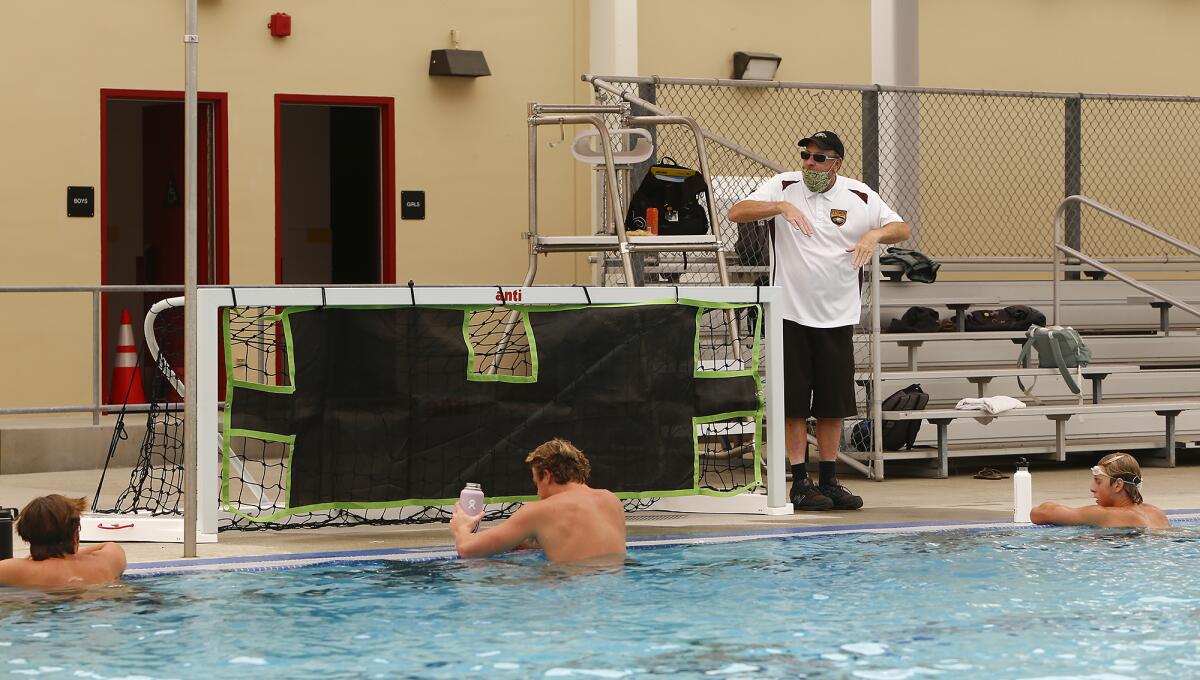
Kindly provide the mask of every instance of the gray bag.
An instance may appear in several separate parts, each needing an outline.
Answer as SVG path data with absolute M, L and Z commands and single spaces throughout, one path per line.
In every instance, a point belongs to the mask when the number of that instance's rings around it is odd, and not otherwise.
M 1018 366 L 1028 366 L 1031 348 L 1037 349 L 1039 368 L 1058 368 L 1064 380 L 1073 393 L 1080 394 L 1080 387 L 1067 369 L 1085 366 L 1091 362 L 1091 352 L 1077 331 L 1070 327 L 1055 326 L 1045 327 L 1035 325 L 1028 328 L 1027 339 L 1023 346 L 1018 359 Z M 1018 376 L 1018 382 L 1022 390 L 1028 392 Z

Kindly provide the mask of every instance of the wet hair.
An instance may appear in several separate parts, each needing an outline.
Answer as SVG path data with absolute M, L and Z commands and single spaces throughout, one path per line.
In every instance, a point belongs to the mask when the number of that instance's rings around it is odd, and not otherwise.
M 1125 482 L 1123 486 L 1123 491 L 1133 504 L 1141 504 L 1143 500 L 1139 487 L 1142 481 L 1140 466 L 1134 457 L 1126 453 L 1114 453 L 1106 456 L 1099 461 L 1098 466 L 1112 479 L 1119 479 Z
M 540 445 L 527 455 L 525 462 L 531 465 L 535 473 L 540 477 L 542 473 L 548 471 L 555 482 L 561 484 L 570 482 L 587 483 L 591 469 L 590 464 L 585 455 L 567 440 L 555 438 Z
M 30 554 L 34 561 L 63 557 L 76 553 L 75 537 L 79 528 L 81 514 L 86 506 L 85 498 L 67 498 L 57 493 L 33 499 L 19 512 L 16 529 L 21 538 L 30 544 Z

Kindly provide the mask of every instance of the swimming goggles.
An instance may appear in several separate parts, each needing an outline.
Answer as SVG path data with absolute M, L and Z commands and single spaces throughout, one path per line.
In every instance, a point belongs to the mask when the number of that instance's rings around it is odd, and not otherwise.
M 1115 476 L 1108 474 L 1101 466 L 1093 466 L 1090 473 L 1094 476 L 1103 476 L 1112 479 L 1119 479 L 1135 486 L 1140 486 L 1142 479 L 1136 475 L 1128 474 L 1133 479 L 1127 479 L 1123 476 Z

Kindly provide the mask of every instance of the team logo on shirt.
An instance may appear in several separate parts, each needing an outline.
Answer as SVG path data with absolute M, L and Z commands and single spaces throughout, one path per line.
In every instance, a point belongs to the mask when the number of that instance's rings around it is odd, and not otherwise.
M 841 226 L 846 222 L 847 214 L 847 210 L 834 209 L 830 209 L 830 220 L 836 225 Z

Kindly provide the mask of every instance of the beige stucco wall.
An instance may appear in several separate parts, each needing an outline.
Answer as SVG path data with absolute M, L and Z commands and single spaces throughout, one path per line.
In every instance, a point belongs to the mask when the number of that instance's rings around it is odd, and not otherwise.
M 291 0 L 282 4 L 202 1 L 199 8 L 200 89 L 228 94 L 229 272 L 233 283 L 270 283 L 274 275 L 274 93 L 395 97 L 396 189 L 426 190 L 427 220 L 396 222 L 397 279 L 422 283 L 515 283 L 525 274 L 527 205 L 525 108 L 528 101 L 587 102 L 591 96 L 578 77 L 587 68 L 587 0 L 523 0 L 501 3 L 461 0 L 425 4 L 364 0 L 350 5 L 319 0 Z M 67 185 L 94 185 L 100 201 L 100 89 L 181 90 L 183 74 L 183 3 L 134 0 L 119 3 L 70 2 L 68 9 L 36 3 L 6 3 L 0 17 L 0 86 L 8 95 L 0 113 L 0 143 L 6 161 L 0 168 L 0 285 L 100 284 L 100 205 L 93 219 L 64 217 Z M 13 321 L 0 339 L 0 406 L 84 403 L 90 400 L 90 296 L 0 296 L 0 314 Z M 540 208 L 544 232 L 575 233 L 577 191 L 588 191 L 565 147 L 542 154 Z M 484 50 L 494 76 L 477 79 L 430 78 L 427 74 L 430 49 L 450 47 L 450 29 L 457 29 L 462 48 Z M 562 256 L 541 261 L 539 282 L 570 282 L 589 276 L 583 259 Z M 275 10 L 291 14 L 294 34 L 286 39 L 271 38 L 265 24 Z
M 230 272 L 233 283 L 270 283 L 274 273 L 274 93 L 395 97 L 396 188 L 427 191 L 427 220 L 396 222 L 397 278 L 425 283 L 518 283 L 526 269 L 526 102 L 586 102 L 591 94 L 578 77 L 588 69 L 588 0 L 446 0 L 438 2 L 291 0 L 269 6 L 230 0 L 200 0 L 200 88 L 228 94 Z M 93 185 L 100 192 L 100 89 L 180 90 L 183 76 L 183 3 L 148 0 L 42 2 L 11 0 L 0 11 L 0 84 L 7 99 L 0 112 L 0 285 L 100 283 L 100 217 L 70 220 L 63 215 L 66 185 Z M 921 1 L 921 83 L 929 86 L 1200 94 L 1200 72 L 1188 67 L 1200 58 L 1200 44 L 1189 34 L 1200 18 L 1200 4 L 1170 0 L 1007 0 L 1003 2 Z M 734 50 L 767 51 L 783 56 L 779 79 L 812 82 L 870 83 L 870 1 L 762 0 L 642 0 L 639 4 L 639 68 L 642 75 L 729 77 Z M 90 299 L 85 295 L 0 295 L 0 407 L 79 403 L 90 400 Z M 542 233 L 585 233 L 591 226 L 590 174 L 570 158 L 566 145 L 548 149 L 559 130 L 541 128 L 540 200 Z M 472 80 L 427 77 L 428 50 L 449 46 L 449 30 L 458 30 L 463 48 L 484 50 L 494 76 Z M 539 283 L 587 282 L 591 275 L 584 256 L 542 257 Z M 265 22 L 277 10 L 293 16 L 293 35 L 285 40 L 269 37 Z M 763 149 L 792 150 L 793 141 L 786 139 Z M 811 17 L 820 17 L 822 28 L 806 28 Z M 714 128 L 735 123 L 713 118 Z
M 751 0 L 743 3 L 724 0 L 640 0 L 638 14 L 639 28 L 638 41 L 640 74 L 679 77 L 731 78 L 734 51 L 768 52 L 783 57 L 776 75 L 778 80 L 832 83 L 870 83 L 870 0 L 845 0 L 833 3 L 816 0 Z M 822 24 L 845 27 L 835 39 L 814 43 L 808 38 L 832 36 L 832 32 L 824 29 L 807 29 L 804 24 L 812 17 L 820 17 Z
M 920 81 L 925 86 L 1077 92 L 1190 95 L 1200 95 L 1200 72 L 1192 66 L 1200 59 L 1200 42 L 1195 39 L 1195 27 L 1200 24 L 1200 3 L 1176 0 L 1006 0 L 999 2 L 952 0 L 920 0 Z
M 1191 67 L 1200 59 L 1200 43 L 1194 39 L 1194 28 L 1200 24 L 1200 3 L 1171 0 L 1145 0 L 1135 3 L 1113 0 L 1007 0 L 1003 2 L 965 2 L 954 0 L 921 0 L 920 69 L 923 86 L 1009 90 L 1200 96 L 1200 72 Z M 982 101 L 963 100 L 943 115 L 922 115 L 922 152 L 935 160 L 922 164 L 922 209 L 958 216 L 953 227 L 929 234 L 923 245 L 930 253 L 950 249 L 956 254 L 1019 255 L 1038 245 L 1029 240 L 1049 236 L 1026 229 L 1013 236 L 1012 225 L 1047 223 L 1063 192 L 1062 147 L 1063 104 L 1047 100 L 990 100 L 981 103 L 994 110 L 972 112 Z M 1195 105 L 1089 102 L 1083 105 L 1083 193 L 1169 232 L 1194 228 L 1195 218 L 1174 197 L 1200 191 L 1200 180 L 1192 170 L 1199 108 Z M 1083 214 L 1084 251 L 1098 257 L 1185 255 L 1108 218 L 1086 210 Z M 1131 134 L 1155 140 L 1156 156 L 1115 157 L 1110 149 Z M 1138 181 L 1158 173 L 1172 176 L 1171 185 Z M 1129 149 L 1143 149 L 1136 141 Z M 969 152 L 957 155 L 956 146 Z

